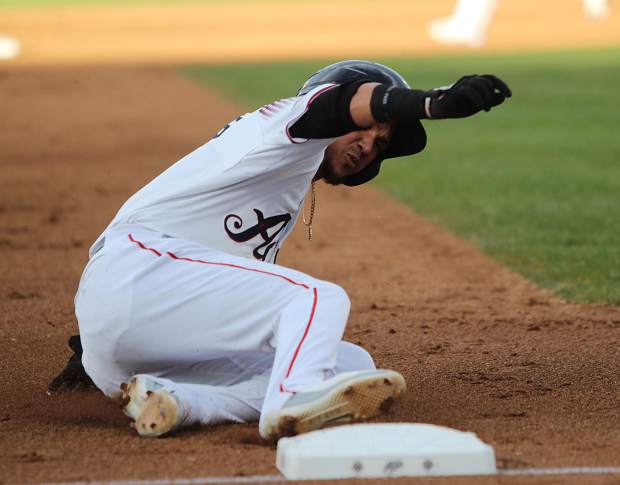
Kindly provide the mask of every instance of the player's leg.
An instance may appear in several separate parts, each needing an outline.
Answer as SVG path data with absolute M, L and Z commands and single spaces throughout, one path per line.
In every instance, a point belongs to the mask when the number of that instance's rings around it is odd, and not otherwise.
M 365 350 L 355 345 L 343 342 L 340 346 L 336 368 L 324 373 L 324 379 L 313 384 L 295 386 L 288 384 L 291 380 L 277 380 L 282 371 L 278 371 L 278 349 L 261 413 L 259 431 L 264 438 L 271 439 L 310 431 L 327 425 L 374 417 L 388 410 L 395 398 L 405 391 L 405 381 L 399 373 L 389 370 L 375 368 L 373 360 Z M 311 353 L 313 349 L 309 345 L 298 354 L 299 362 L 293 365 L 293 374 L 297 365 L 303 369 L 307 352 Z
M 587 16 L 593 20 L 601 20 L 609 14 L 609 4 L 608 0 L 582 0 L 582 4 L 584 9 Z
M 268 390 L 274 355 L 257 353 L 202 363 L 183 368 L 174 368 L 156 375 L 140 375 L 132 378 L 126 395 L 129 402 L 125 407 L 126 413 L 134 418 L 133 426 L 144 436 L 158 436 L 178 427 L 198 423 L 211 425 L 225 423 L 246 423 L 258 420 L 264 407 L 264 400 Z M 399 375 L 391 371 L 376 371 L 373 360 L 365 350 L 347 342 L 340 342 L 335 368 L 327 376 L 323 384 L 333 382 L 346 375 L 346 389 L 354 389 L 356 395 L 343 397 L 335 407 L 331 401 L 326 412 L 346 411 L 346 421 L 355 413 L 368 413 L 373 416 L 387 397 L 389 401 L 403 389 L 385 387 L 387 379 L 400 379 Z M 315 429 L 331 422 L 324 419 L 326 408 L 315 400 L 302 406 L 302 411 L 313 410 L 318 421 L 310 425 L 304 419 L 298 424 L 299 432 Z M 273 430 L 266 433 L 261 429 L 262 436 L 274 438 Z M 302 392 L 294 398 L 309 395 Z M 290 414 L 290 409 L 285 409 L 286 413 Z
M 348 316 L 349 302 L 344 291 L 337 286 L 279 266 L 235 257 L 205 248 L 190 242 L 166 237 L 156 232 L 133 226 L 110 231 L 103 249 L 93 259 L 86 271 L 76 298 L 76 308 L 82 336 L 84 367 L 97 386 L 109 395 L 113 395 L 116 386 L 134 374 L 151 373 L 220 357 L 254 351 L 272 352 L 277 347 L 271 379 L 293 391 L 322 381 L 335 365 L 337 350 Z M 277 393 L 271 403 L 284 396 Z
M 432 39 L 440 43 L 457 44 L 463 44 L 472 47 L 480 47 L 484 45 L 485 41 L 487 28 L 491 20 L 497 4 L 497 0 L 458 0 L 451 16 L 435 20 L 429 25 L 429 34 Z
M 192 421 L 210 425 L 228 422 L 238 423 L 258 421 L 273 363 L 274 354 L 256 352 L 198 363 L 188 366 L 172 368 L 157 374 L 156 380 L 164 379 L 168 388 L 183 397 L 193 411 Z
M 188 402 L 193 414 L 187 416 L 187 424 L 199 423 L 212 425 L 229 422 L 242 423 L 258 421 L 267 389 L 275 354 L 259 353 L 251 353 L 240 356 L 204 362 L 189 366 L 173 368 L 150 376 L 171 391 L 182 397 L 183 402 Z M 339 346 L 333 376 L 345 372 L 371 370 L 375 369 L 374 361 L 366 350 L 354 344 L 342 341 Z
M 371 355 L 362 347 L 346 341 L 342 341 L 339 345 L 338 350 L 338 354 L 336 362 L 335 371 L 335 375 L 346 372 L 357 371 L 373 370 L 377 368 Z

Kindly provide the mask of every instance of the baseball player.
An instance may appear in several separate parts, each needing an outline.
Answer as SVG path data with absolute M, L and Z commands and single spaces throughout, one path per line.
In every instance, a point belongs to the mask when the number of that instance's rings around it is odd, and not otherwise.
M 498 105 L 512 94 L 505 83 L 493 75 L 464 76 L 451 86 L 430 91 L 410 89 L 404 78 L 387 66 L 367 61 L 344 61 L 328 66 L 311 76 L 295 96 L 270 103 L 227 124 L 210 141 L 181 159 L 128 199 L 93 246 L 74 301 L 82 342 L 73 337 L 74 360 L 50 387 L 93 383 L 108 396 L 118 397 L 137 432 L 143 436 L 159 436 L 195 423 L 249 422 L 259 420 L 259 432 L 266 440 L 304 432 L 330 424 L 368 418 L 384 411 L 406 389 L 403 377 L 395 370 L 377 369 L 365 349 L 342 340 L 351 304 L 340 286 L 275 264 L 277 253 L 298 219 L 306 193 L 316 180 L 356 187 L 377 176 L 383 159 L 418 153 L 427 145 L 421 119 L 463 118 Z
M 498 4 L 498 0 L 457 0 L 452 13 L 449 17 L 440 18 L 432 21 L 429 25 L 428 30 L 429 35 L 435 42 L 446 44 L 459 44 L 474 48 L 479 48 L 484 46 L 486 42 L 486 33 Z M 609 13 L 609 0 L 582 0 L 582 6 L 586 15 L 591 19 L 596 21 L 604 19 Z

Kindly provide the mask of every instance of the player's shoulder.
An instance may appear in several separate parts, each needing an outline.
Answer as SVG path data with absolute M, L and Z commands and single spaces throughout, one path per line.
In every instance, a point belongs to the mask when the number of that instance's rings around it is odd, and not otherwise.
M 262 106 L 256 111 L 263 117 L 269 119 L 279 114 L 283 114 L 292 109 L 295 105 L 297 98 L 295 97 L 290 97 L 277 100 Z
M 300 118 L 304 115 L 314 101 L 323 93 L 337 86 L 335 83 L 326 83 L 312 88 L 302 95 L 281 99 L 265 105 L 261 107 L 256 111 L 262 119 L 263 125 L 270 134 L 267 138 L 273 141 L 273 138 L 285 140 L 290 143 L 297 144 L 307 141 L 300 139 L 296 139 L 290 135 L 289 128 Z
M 335 83 L 326 83 L 318 86 L 314 87 L 303 94 L 277 100 L 263 106 L 258 110 L 262 115 L 269 116 L 287 110 L 291 110 L 297 108 L 307 108 L 319 95 L 339 85 Z
M 333 82 L 326 83 L 320 84 L 311 88 L 307 92 L 300 96 L 297 97 L 305 100 L 307 104 L 311 104 L 318 96 L 341 85 Z

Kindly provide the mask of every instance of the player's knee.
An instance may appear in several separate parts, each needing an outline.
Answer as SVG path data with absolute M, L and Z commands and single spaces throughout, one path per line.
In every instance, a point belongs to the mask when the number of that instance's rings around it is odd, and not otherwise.
M 350 342 L 342 341 L 339 347 L 336 365 L 337 372 L 342 372 L 362 370 L 371 370 L 376 368 L 374 361 L 370 354 L 363 348 Z
M 317 289 L 317 296 L 319 301 L 323 300 L 322 304 L 327 304 L 332 306 L 334 310 L 346 320 L 349 313 L 351 304 L 350 299 L 345 290 L 337 284 L 325 282 L 323 282 Z
M 127 381 L 133 372 L 129 371 L 120 367 L 117 356 L 117 342 L 102 344 L 102 340 L 99 335 L 90 336 L 86 331 L 81 336 L 81 340 L 83 351 L 82 358 L 82 362 L 85 372 L 91 379 L 97 388 L 103 392 L 106 396 L 114 398 L 120 396 L 120 384 Z
M 85 360 L 85 370 L 87 374 L 91 379 L 95 385 L 101 392 L 108 397 L 113 398 L 119 397 L 121 393 L 120 388 L 121 383 L 127 382 L 130 376 L 127 374 L 120 373 L 112 364 L 106 366 L 105 364 L 97 363 L 91 363 Z
M 358 369 L 362 370 L 371 369 L 375 369 L 376 367 L 374 360 L 368 351 L 363 348 L 359 346 L 354 346 L 355 350 L 354 363 Z

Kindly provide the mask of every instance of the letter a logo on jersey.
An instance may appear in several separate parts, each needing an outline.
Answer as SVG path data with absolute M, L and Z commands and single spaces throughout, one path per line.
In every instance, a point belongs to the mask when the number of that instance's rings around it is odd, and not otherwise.
M 257 217 L 257 224 L 242 230 L 243 222 L 242 218 L 235 214 L 230 214 L 226 216 L 224 223 L 224 227 L 229 237 L 234 241 L 238 243 L 246 242 L 260 235 L 264 242 L 258 246 L 253 250 L 253 254 L 256 259 L 264 261 L 269 251 L 275 244 L 274 240 L 286 226 L 291 219 L 291 214 L 282 214 L 265 218 L 262 212 L 258 209 L 253 209 Z M 277 229 L 270 235 L 268 230 L 277 226 Z M 228 227 L 232 224 L 232 228 Z M 233 232 L 233 229 L 238 232 Z

